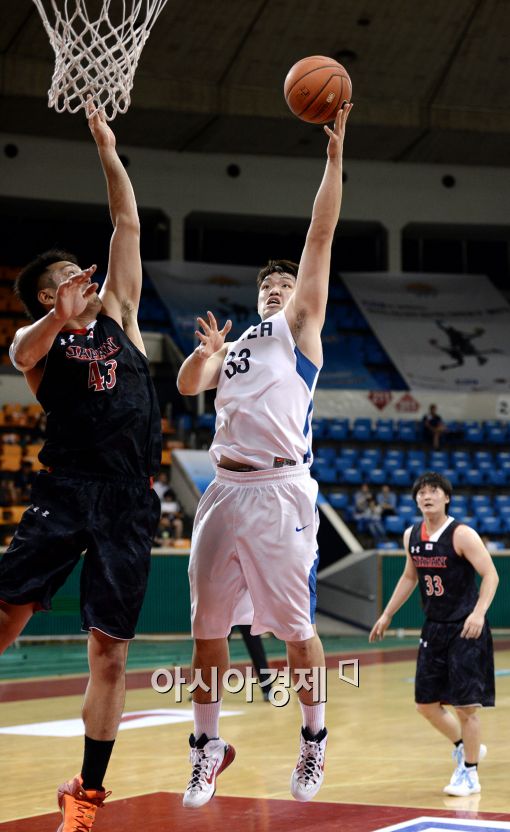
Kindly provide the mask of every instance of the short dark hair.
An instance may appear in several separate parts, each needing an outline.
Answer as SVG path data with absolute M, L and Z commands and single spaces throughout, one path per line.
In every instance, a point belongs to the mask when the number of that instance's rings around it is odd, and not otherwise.
M 453 491 L 452 485 L 449 479 L 437 472 L 431 471 L 427 471 L 415 480 L 412 489 L 412 498 L 416 501 L 417 494 L 420 489 L 425 486 L 437 487 L 442 489 L 449 499 L 451 498 Z
M 257 286 L 260 290 L 260 287 L 265 278 L 269 275 L 276 272 L 281 274 L 285 273 L 297 278 L 299 265 L 292 261 L 279 259 L 281 260 L 269 260 L 265 266 L 260 269 L 257 276 Z
M 16 295 L 21 301 L 28 316 L 34 321 L 44 317 L 47 311 L 38 300 L 37 296 L 41 286 L 39 280 L 49 266 L 56 262 L 67 261 L 78 265 L 78 261 L 75 255 L 67 251 L 56 249 L 52 249 L 39 255 L 26 266 L 18 275 L 15 282 L 14 291 Z

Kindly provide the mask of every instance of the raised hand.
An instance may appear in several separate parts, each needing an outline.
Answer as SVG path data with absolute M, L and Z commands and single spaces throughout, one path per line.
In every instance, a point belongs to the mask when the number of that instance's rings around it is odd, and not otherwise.
M 92 96 L 89 96 L 86 105 L 86 111 L 89 127 L 96 143 L 99 149 L 115 148 L 116 144 L 116 139 L 115 135 L 107 123 L 104 110 L 96 108 Z
M 330 139 L 328 145 L 327 152 L 329 158 L 334 158 L 342 154 L 345 131 L 347 120 L 354 104 L 346 102 L 336 115 L 334 125 L 332 130 L 328 125 L 324 125 L 324 129 Z
M 60 283 L 56 291 L 55 299 L 54 314 L 56 319 L 64 323 L 79 316 L 85 309 L 91 296 L 95 294 L 98 288 L 99 283 L 91 283 L 90 279 L 97 267 L 94 265 L 89 268 L 75 274 Z
M 227 320 L 223 328 L 218 330 L 217 322 L 212 312 L 208 310 L 207 314 L 208 318 L 207 322 L 202 318 L 198 316 L 197 321 L 203 332 L 196 330 L 195 334 L 201 342 L 194 351 L 203 358 L 208 358 L 222 348 L 224 344 L 226 336 L 232 327 L 232 320 Z

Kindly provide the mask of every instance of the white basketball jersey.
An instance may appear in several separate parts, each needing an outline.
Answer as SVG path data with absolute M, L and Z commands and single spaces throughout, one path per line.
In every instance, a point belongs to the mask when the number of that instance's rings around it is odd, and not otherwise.
M 216 414 L 216 431 L 210 451 L 212 461 L 216 465 L 223 455 L 237 462 L 260 468 L 272 468 L 276 457 L 291 460 L 299 464 L 312 462 L 311 441 L 311 425 L 314 393 L 319 370 L 296 346 L 283 309 L 261 323 L 246 330 L 238 340 L 229 346 L 220 374 L 215 402 Z

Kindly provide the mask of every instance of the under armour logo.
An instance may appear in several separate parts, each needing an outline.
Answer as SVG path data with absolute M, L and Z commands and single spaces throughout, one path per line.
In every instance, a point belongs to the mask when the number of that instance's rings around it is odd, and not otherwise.
M 39 510 L 39 506 L 34 506 L 32 507 L 34 512 L 37 512 Z
M 60 343 L 62 346 L 66 346 L 66 340 L 63 338 L 60 339 Z
M 47 510 L 46 510 L 42 512 L 42 516 L 45 517 L 47 517 L 49 515 L 49 511 Z
M 411 546 L 411 548 L 410 550 L 412 554 L 421 552 L 420 551 L 420 546 Z
M 72 333 L 68 338 L 69 343 L 72 343 L 74 340 L 74 336 Z

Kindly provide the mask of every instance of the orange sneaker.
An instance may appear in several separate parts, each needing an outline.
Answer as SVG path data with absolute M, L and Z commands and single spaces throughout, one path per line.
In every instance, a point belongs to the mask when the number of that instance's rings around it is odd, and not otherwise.
M 83 790 L 82 785 L 82 779 L 80 775 L 76 775 L 73 779 L 60 785 L 57 794 L 59 807 L 64 819 L 56 832 L 87 832 L 92 828 L 97 810 L 111 793 L 104 790 Z

